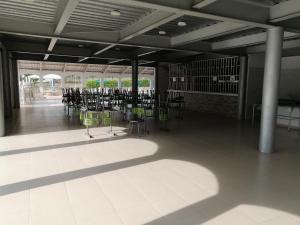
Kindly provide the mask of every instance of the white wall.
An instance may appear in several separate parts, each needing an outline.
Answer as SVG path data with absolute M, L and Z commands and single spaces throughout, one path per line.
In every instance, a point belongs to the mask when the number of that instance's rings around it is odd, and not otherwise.
M 284 99 L 288 99 L 291 97 L 300 101 L 300 56 L 294 56 L 292 57 L 287 57 L 283 58 L 282 63 L 282 68 L 280 80 L 280 87 L 279 98 Z
M 264 54 L 250 54 L 248 58 L 248 74 L 247 79 L 246 102 L 246 118 L 249 118 L 251 115 L 252 105 L 256 103 L 261 103 L 262 97 L 263 78 L 264 72 L 264 66 L 265 58 Z M 282 67 L 280 79 L 279 96 L 280 99 L 289 99 L 289 95 L 296 99 L 300 101 L 300 56 L 293 56 L 291 57 L 286 57 L 282 58 Z

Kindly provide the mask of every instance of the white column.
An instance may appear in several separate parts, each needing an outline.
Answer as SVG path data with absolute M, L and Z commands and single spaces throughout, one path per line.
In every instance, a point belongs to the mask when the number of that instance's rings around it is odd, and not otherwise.
M 260 152 L 266 153 L 270 153 L 274 151 L 274 147 L 275 133 L 277 112 L 278 98 L 278 94 L 279 82 L 281 67 L 281 62 L 283 39 L 283 29 L 280 27 L 275 27 L 277 28 L 268 29 L 267 34 L 265 65 L 264 78 L 263 85 L 262 108 L 261 120 L 259 148 Z

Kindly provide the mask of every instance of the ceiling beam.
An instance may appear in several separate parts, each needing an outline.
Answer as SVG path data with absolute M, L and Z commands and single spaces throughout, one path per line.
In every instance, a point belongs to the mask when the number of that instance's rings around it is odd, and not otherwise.
M 59 35 L 63 30 L 68 21 L 72 14 L 79 2 L 79 0 L 60 0 L 61 4 L 58 8 L 62 8 L 60 9 L 62 10 L 58 9 L 59 10 L 56 16 L 56 18 L 58 18 L 55 30 L 54 29 L 54 34 L 57 35 Z
M 52 38 L 48 47 L 48 51 L 51 52 L 53 49 L 58 39 L 54 37 L 55 38 Z
M 252 5 L 266 8 L 270 8 L 272 5 L 272 3 L 268 1 L 264 1 L 258 2 L 260 1 L 243 0 L 232 0 L 234 1 L 250 5 Z
M 89 43 L 105 45 L 115 44 L 121 46 L 136 47 L 149 49 L 160 50 L 190 51 L 191 52 L 209 51 L 211 46 L 206 46 L 205 49 L 185 48 L 176 48 L 170 47 L 170 40 L 165 37 L 155 37 L 156 42 L 151 41 L 148 39 L 142 39 L 142 41 L 136 40 L 129 42 L 118 42 L 117 40 L 113 40 L 109 37 L 104 36 L 97 33 L 88 35 L 86 34 L 82 35 L 78 33 L 73 33 L 67 34 L 63 33 L 57 36 L 54 36 L 50 24 L 46 24 L 34 21 L 24 21 L 5 18 L 0 19 L 0 34 L 16 35 L 23 37 L 31 37 L 36 38 L 41 40 L 45 39 L 49 39 L 56 38 L 60 40 L 72 42 Z M 138 37 L 147 36 L 151 36 L 149 35 L 141 35 Z M 157 43 L 161 43 L 158 47 Z M 166 39 L 168 40 L 161 40 Z
M 283 50 L 292 49 L 296 49 L 300 48 L 300 39 L 291 39 L 293 40 L 288 40 L 283 43 Z M 261 45 L 253 46 L 247 48 L 247 53 L 251 54 L 256 53 L 265 52 L 266 50 L 266 45 L 264 44 Z
M 192 42 L 199 41 L 211 38 L 218 36 L 225 35 L 227 34 L 236 32 L 241 30 L 242 29 L 247 29 L 251 27 L 242 24 L 227 22 L 219 22 L 219 23 L 209 26 L 195 30 L 191 32 L 185 33 L 171 38 L 171 45 L 173 46 L 177 46 L 190 43 Z
M 202 8 L 211 4 L 217 1 L 218 0 L 201 0 L 201 1 L 193 5 L 193 8 L 198 9 Z
M 84 58 L 79 58 L 78 62 L 82 62 L 88 59 L 90 57 L 82 57 Z
M 108 64 L 112 64 L 123 61 L 127 60 L 129 59 L 118 59 L 116 60 L 108 60 Z
M 147 8 L 159 10 L 172 13 L 181 13 L 184 15 L 196 17 L 209 19 L 234 23 L 238 23 L 251 26 L 265 28 L 270 28 L 274 27 L 274 25 L 268 24 L 261 22 L 261 23 L 253 21 L 242 19 L 216 15 L 208 13 L 201 12 L 181 7 L 174 7 L 174 3 L 170 5 L 170 1 L 164 1 L 166 2 L 161 1 L 159 5 L 156 0 L 106 0 L 102 0 L 103 2 L 107 2 L 115 4 L 121 4 L 123 5 Z
M 49 54 L 45 54 L 44 59 L 44 61 L 48 60 L 48 59 L 50 55 Z
M 176 13 L 163 11 L 157 9 L 144 17 L 135 23 L 132 24 L 120 31 L 120 42 L 125 41 L 131 39 L 136 36 L 143 34 L 151 30 L 160 26 L 176 19 L 184 15 L 181 11 Z M 199 9 L 208 5 L 216 1 L 217 0 L 203 0 L 199 3 L 197 3 L 192 7 L 198 9 Z
M 79 2 L 79 0 L 60 0 L 59 3 L 57 12 L 55 18 L 58 18 L 56 22 L 56 26 L 54 31 L 54 35 L 56 36 L 61 34 L 71 15 L 74 10 Z M 53 49 L 58 39 L 59 38 L 53 37 L 50 42 L 49 47 L 48 45 L 48 50 L 50 53 Z M 44 60 L 47 60 L 47 58 L 45 57 L 46 59 Z
M 272 6 L 270 10 L 270 22 L 278 22 L 293 18 L 298 17 L 300 16 L 300 1 L 298 0 L 288 0 L 290 1 L 283 2 L 279 4 Z
M 173 13 L 156 10 L 155 10 L 141 19 L 134 23 L 128 26 L 122 30 L 120 32 L 120 40 L 121 42 L 126 41 L 133 38 L 134 37 L 145 33 L 153 29 L 180 17 L 184 14 L 180 13 Z
M 267 33 L 265 32 L 262 33 L 245 36 L 240 37 L 227 40 L 213 43 L 212 45 L 212 49 L 216 51 L 219 50 L 234 48 L 243 47 L 265 43 L 267 39 Z M 298 34 L 287 32 L 285 32 L 284 34 L 284 38 L 286 39 L 298 37 L 300 35 Z
M 98 55 L 116 46 L 116 44 L 110 44 L 110 45 L 92 54 L 94 55 Z

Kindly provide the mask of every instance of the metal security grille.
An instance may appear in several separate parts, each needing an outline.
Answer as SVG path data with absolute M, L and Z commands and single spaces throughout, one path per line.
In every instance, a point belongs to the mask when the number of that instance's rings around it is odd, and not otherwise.
M 239 57 L 227 57 L 225 58 L 221 58 L 204 60 L 194 61 L 190 63 L 182 64 L 170 64 L 169 69 L 169 91 L 197 93 L 217 94 L 222 95 L 238 95 L 239 87 L 239 82 L 240 66 Z

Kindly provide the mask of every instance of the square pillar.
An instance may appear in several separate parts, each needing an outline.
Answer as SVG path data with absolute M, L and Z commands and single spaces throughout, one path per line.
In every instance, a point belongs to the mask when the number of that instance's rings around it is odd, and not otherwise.
M 132 62 L 132 91 L 133 105 L 135 105 L 136 106 L 138 102 L 138 72 L 139 74 L 138 67 L 138 59 L 134 58 L 136 59 L 132 59 L 131 64 Z

